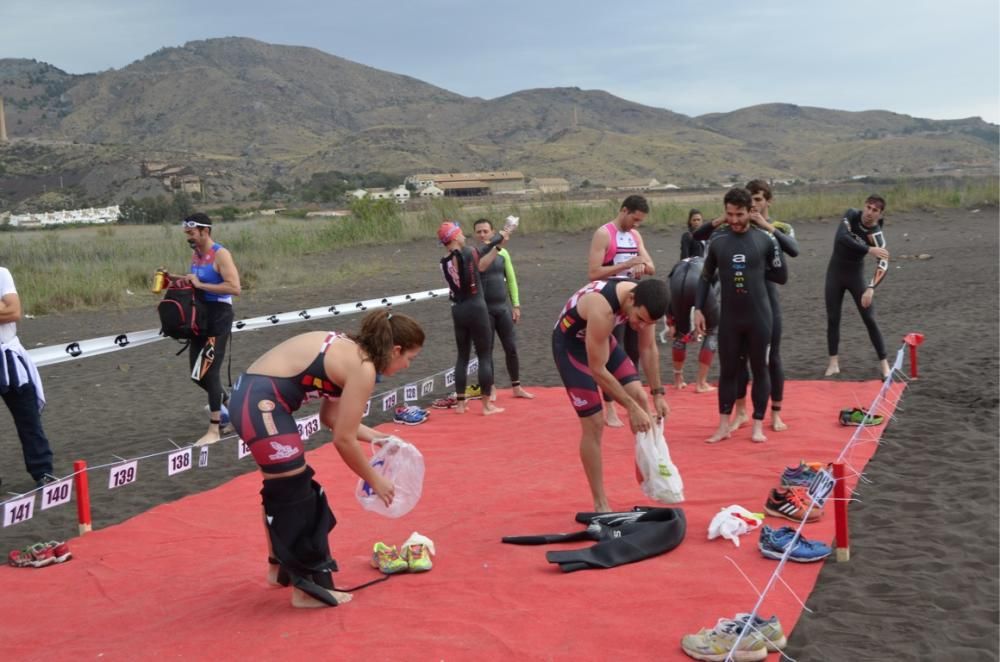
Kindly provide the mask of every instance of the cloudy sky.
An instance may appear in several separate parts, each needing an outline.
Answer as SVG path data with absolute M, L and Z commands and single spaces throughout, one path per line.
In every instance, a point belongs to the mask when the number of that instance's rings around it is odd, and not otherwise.
M 947 119 L 977 116 L 1000 123 L 1000 13 L 997 0 L 838 0 L 830 3 L 795 0 L 628 0 L 622 1 L 554 0 L 479 2 L 475 0 L 369 1 L 269 0 L 0 0 L 0 57 L 39 59 L 74 74 L 124 67 L 160 48 L 213 37 L 242 36 L 272 43 L 308 46 L 380 69 L 411 76 L 466 96 L 493 98 L 523 89 L 563 86 L 605 90 L 626 99 L 691 115 L 728 111 L 760 103 L 782 102 L 847 110 L 884 109 L 920 117 Z

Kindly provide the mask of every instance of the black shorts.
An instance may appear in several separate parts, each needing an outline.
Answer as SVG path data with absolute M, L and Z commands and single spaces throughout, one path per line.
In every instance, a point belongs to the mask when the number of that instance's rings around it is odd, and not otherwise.
M 305 466 L 304 447 L 293 413 L 282 396 L 272 378 L 264 375 L 242 374 L 237 380 L 230 397 L 229 410 L 232 423 L 240 437 L 248 446 L 256 462 L 264 473 L 281 473 Z

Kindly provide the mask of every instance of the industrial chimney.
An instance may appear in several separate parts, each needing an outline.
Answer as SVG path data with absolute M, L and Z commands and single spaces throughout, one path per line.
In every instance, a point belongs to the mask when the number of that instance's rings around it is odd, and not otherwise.
M 3 98 L 4 97 L 0 96 L 0 142 L 7 142 L 8 138 L 7 138 L 4 109 Z

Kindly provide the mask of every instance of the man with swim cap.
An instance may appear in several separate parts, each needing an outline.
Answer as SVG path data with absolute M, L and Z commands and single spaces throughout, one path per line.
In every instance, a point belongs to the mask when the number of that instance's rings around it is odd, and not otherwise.
M 644 245 L 638 228 L 649 213 L 649 204 L 642 195 L 630 195 L 623 201 L 616 217 L 596 230 L 593 236 L 588 256 L 588 278 L 592 281 L 623 278 L 638 279 L 655 274 L 655 266 Z M 615 330 L 615 336 L 633 363 L 638 363 L 638 340 L 635 332 L 624 325 Z M 606 421 L 611 428 L 623 426 L 610 396 L 605 393 Z
M 781 249 L 772 235 L 752 226 L 750 219 L 752 201 L 750 193 L 744 189 L 733 188 L 724 196 L 725 220 L 730 231 L 716 234 L 709 244 L 696 301 L 695 326 L 699 333 L 707 332 L 704 311 L 707 303 L 713 278 L 718 274 L 721 293 L 721 312 L 719 330 L 719 349 L 720 375 L 718 391 L 720 422 L 717 432 L 705 441 L 714 443 L 730 437 L 730 417 L 736 397 L 738 372 L 748 356 L 754 381 L 751 393 L 754 408 L 751 440 L 757 442 L 767 441 L 763 431 L 763 421 L 770 392 L 767 357 L 772 328 L 772 314 L 765 284 L 766 279 L 781 284 L 787 281 L 787 268 L 781 256 Z
M 494 380 L 492 358 L 492 334 L 487 306 L 483 294 L 480 272 L 488 267 L 496 258 L 501 244 L 509 238 L 509 232 L 503 231 L 495 235 L 490 242 L 477 249 L 467 246 L 464 233 L 458 223 L 453 221 L 444 221 L 439 227 L 437 235 L 439 241 L 448 253 L 441 261 L 442 273 L 448 285 L 457 351 L 455 369 L 456 413 L 465 413 L 467 372 L 471 349 L 474 344 L 478 362 L 478 377 L 483 397 L 483 415 L 489 415 L 502 412 L 491 400 Z
M 639 283 L 630 280 L 612 279 L 591 282 L 572 295 L 565 305 L 552 332 L 552 348 L 556 366 L 581 425 L 580 456 L 591 491 L 595 512 L 611 512 L 604 487 L 601 442 L 603 427 L 601 390 L 627 409 L 631 430 L 636 433 L 649 430 L 653 424 L 648 409 L 648 399 L 640 381 L 636 366 L 613 335 L 614 327 L 625 323 L 638 334 L 640 362 L 654 400 L 655 415 L 664 420 L 669 412 L 659 371 L 659 355 L 655 341 L 655 322 L 665 314 L 669 301 L 669 291 L 664 280 L 648 279 Z
M 827 314 L 827 334 L 829 362 L 824 376 L 830 377 L 839 373 L 839 335 L 842 303 L 844 291 L 849 291 L 865 326 L 878 358 L 880 372 L 883 378 L 889 376 L 889 367 L 883 338 L 874 316 L 873 304 L 875 289 L 884 279 L 888 272 L 889 256 L 883 231 L 885 199 L 873 194 L 866 199 L 863 210 L 849 209 L 839 225 L 835 236 L 834 247 L 828 266 L 825 285 L 825 299 Z M 876 259 L 876 267 L 872 277 L 866 284 L 864 278 L 864 260 L 869 255 Z

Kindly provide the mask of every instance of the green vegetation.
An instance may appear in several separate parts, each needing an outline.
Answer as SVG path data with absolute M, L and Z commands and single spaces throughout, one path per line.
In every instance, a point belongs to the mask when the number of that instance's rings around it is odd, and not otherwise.
M 466 205 L 455 199 L 431 200 L 422 210 L 407 212 L 392 201 L 359 200 L 353 203 L 350 217 L 301 218 L 266 216 L 228 222 L 217 230 L 220 241 L 234 251 L 246 290 L 302 286 L 314 280 L 317 264 L 330 264 L 330 252 L 350 246 L 416 240 L 426 241 L 429 254 L 434 252 L 432 237 L 442 219 L 460 219 L 468 233 L 474 220 L 484 216 L 499 224 L 508 213 L 522 217 L 519 233 L 588 231 L 614 217 L 623 196 L 605 200 L 538 202 L 496 199 L 486 204 Z M 6 232 L 0 235 L 0 256 L 14 274 L 27 311 L 35 315 L 84 309 L 150 306 L 154 300 L 147 293 L 154 270 L 161 265 L 176 273 L 187 269 L 191 253 L 177 224 L 127 225 Z M 998 182 L 994 179 L 974 180 L 943 180 L 918 186 L 912 184 L 854 185 L 846 189 L 819 191 L 777 190 L 773 216 L 791 222 L 839 216 L 847 207 L 859 206 L 868 192 L 875 189 L 888 199 L 890 214 L 910 210 L 998 205 Z M 686 193 L 651 199 L 652 212 L 646 228 L 683 227 L 689 207 L 699 207 L 708 218 L 721 212 L 722 189 L 698 194 Z M 324 268 L 324 274 L 332 280 L 358 275 L 357 265 L 337 271 Z

